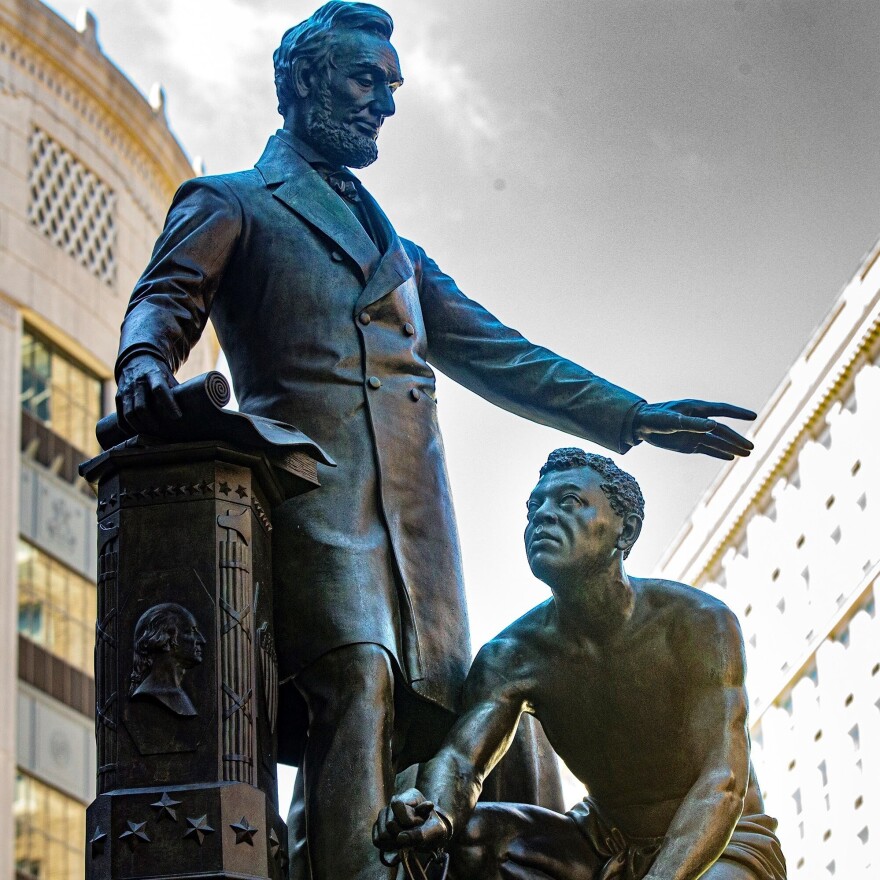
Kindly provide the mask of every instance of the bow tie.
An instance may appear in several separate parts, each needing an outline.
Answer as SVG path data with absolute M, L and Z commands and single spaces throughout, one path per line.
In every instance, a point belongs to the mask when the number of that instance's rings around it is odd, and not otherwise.
M 360 202 L 360 196 L 357 189 L 354 177 L 346 169 L 336 170 L 332 170 L 319 167 L 317 169 L 322 176 L 332 188 L 342 196 L 351 202 L 356 203 Z

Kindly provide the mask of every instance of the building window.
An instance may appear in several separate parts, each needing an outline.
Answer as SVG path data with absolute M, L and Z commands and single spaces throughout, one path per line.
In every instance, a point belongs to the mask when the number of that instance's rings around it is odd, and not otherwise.
M 104 182 L 66 149 L 40 129 L 34 128 L 30 141 L 31 165 L 29 180 L 31 198 L 28 213 L 29 222 L 61 249 L 108 286 L 114 285 L 116 277 L 115 245 L 116 241 L 115 194 Z
M 102 415 L 102 380 L 53 343 L 26 326 L 22 337 L 22 362 L 21 403 L 23 410 L 78 450 L 86 454 L 99 452 L 95 435 L 95 425 Z
M 15 842 L 14 846 L 16 871 L 18 875 L 39 880 L 81 880 L 83 872 L 85 828 L 85 811 L 82 804 L 29 776 L 19 772 L 16 777 L 13 809 Z
M 18 630 L 21 635 L 35 642 L 90 677 L 94 675 L 93 654 L 97 586 L 56 561 L 23 539 L 18 546 Z
M 860 738 L 859 725 L 857 724 L 850 729 L 848 733 L 853 743 L 854 748 L 857 752 L 860 747 Z

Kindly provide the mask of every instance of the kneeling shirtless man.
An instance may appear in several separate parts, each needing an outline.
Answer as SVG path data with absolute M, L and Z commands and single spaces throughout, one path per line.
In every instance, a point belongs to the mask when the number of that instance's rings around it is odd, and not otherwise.
M 640 534 L 645 504 L 637 482 L 608 459 L 576 449 L 552 452 L 529 499 L 525 543 L 531 571 L 551 587 L 553 596 L 512 624 L 479 652 L 465 684 L 465 711 L 435 758 L 421 768 L 415 788 L 395 797 L 377 820 L 373 841 L 383 850 L 451 851 L 451 875 L 462 880 L 710 880 L 784 880 L 785 862 L 750 765 L 742 637 L 736 617 L 723 603 L 698 590 L 675 582 L 629 577 L 622 564 Z M 523 712 L 538 717 L 553 747 L 590 793 L 566 815 L 527 805 L 476 803 L 485 777 L 505 753 Z

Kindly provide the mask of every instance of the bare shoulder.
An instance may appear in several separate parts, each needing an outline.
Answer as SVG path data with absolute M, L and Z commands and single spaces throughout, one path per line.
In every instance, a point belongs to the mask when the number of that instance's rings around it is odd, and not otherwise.
M 489 691 L 519 693 L 529 688 L 539 670 L 538 667 L 547 659 L 547 648 L 551 641 L 548 625 L 551 599 L 532 609 L 507 627 L 479 650 L 466 680 L 465 691 L 468 697 L 472 699 L 478 694 L 486 695 Z
M 640 595 L 647 603 L 649 611 L 665 619 L 668 641 L 684 664 L 696 674 L 709 675 L 712 679 L 741 680 L 744 673 L 744 653 L 741 629 L 737 617 L 724 602 L 696 588 L 673 581 L 657 579 L 643 579 L 638 581 Z

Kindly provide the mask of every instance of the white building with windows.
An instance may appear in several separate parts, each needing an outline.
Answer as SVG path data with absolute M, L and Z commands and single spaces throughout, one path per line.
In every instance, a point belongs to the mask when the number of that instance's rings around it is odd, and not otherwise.
M 821 880 L 835 876 L 851 880 L 876 880 L 880 873 L 880 627 L 875 595 L 880 580 L 880 241 L 868 254 L 760 416 L 751 435 L 756 447 L 751 457 L 730 463 L 712 485 L 659 566 L 657 574 L 696 585 L 725 601 L 739 617 L 746 642 L 754 762 L 770 814 L 777 816 L 791 880 Z
M 0 0 L 0 459 L 6 494 L 0 510 L 0 688 L 5 704 L 0 716 L 0 877 L 24 880 L 74 880 L 83 874 L 85 806 L 93 796 L 95 778 L 93 649 L 96 600 L 94 498 L 76 474 L 77 464 L 97 451 L 93 423 L 112 406 L 112 373 L 120 322 L 133 284 L 146 263 L 175 188 L 194 171 L 167 126 L 159 87 L 147 101 L 100 51 L 94 18 L 84 13 L 75 29 L 36 0 Z M 198 347 L 187 375 L 211 369 L 217 354 L 211 344 Z

